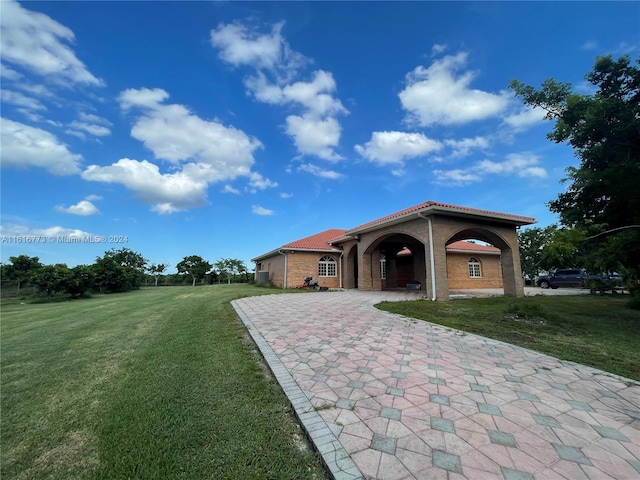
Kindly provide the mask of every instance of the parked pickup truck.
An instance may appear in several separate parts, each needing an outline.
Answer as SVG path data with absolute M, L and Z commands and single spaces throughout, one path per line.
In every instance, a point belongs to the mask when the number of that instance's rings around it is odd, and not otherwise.
M 605 285 L 609 283 L 609 279 L 607 276 L 601 275 L 588 274 L 584 269 L 557 269 L 554 273 L 547 275 L 541 275 L 536 278 L 536 285 L 544 289 L 548 288 L 571 287 L 581 287 L 585 286 L 586 282 L 593 280 L 604 283 Z

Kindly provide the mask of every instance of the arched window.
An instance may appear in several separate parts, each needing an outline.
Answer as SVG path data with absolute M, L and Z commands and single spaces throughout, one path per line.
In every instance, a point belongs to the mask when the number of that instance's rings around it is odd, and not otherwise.
M 380 278 L 384 280 L 385 278 L 386 280 L 386 258 L 385 254 L 381 254 L 380 261 Z
M 337 264 L 336 260 L 332 257 L 328 256 L 323 256 L 318 263 L 318 277 L 337 277 Z
M 472 278 L 481 278 L 481 265 L 478 259 L 474 257 L 470 257 L 468 263 L 469 277 Z

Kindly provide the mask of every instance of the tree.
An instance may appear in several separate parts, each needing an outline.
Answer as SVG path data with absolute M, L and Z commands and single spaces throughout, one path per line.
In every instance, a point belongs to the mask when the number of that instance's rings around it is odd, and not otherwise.
M 225 258 L 222 258 L 214 264 L 214 265 L 220 276 L 220 277 L 225 276 L 227 279 L 227 283 L 230 284 L 232 276 L 241 275 L 245 275 L 247 271 L 247 268 L 242 260 Z
M 92 271 L 95 279 L 95 286 L 103 293 L 122 292 L 130 289 L 130 276 L 126 268 L 116 262 L 113 258 L 106 256 L 102 258 L 97 258 L 96 263 L 91 266 Z
M 54 293 L 64 291 L 66 286 L 69 273 L 69 270 L 66 264 L 57 264 L 55 265 L 46 265 L 34 270 L 31 274 L 29 281 L 40 291 L 45 292 L 48 296 L 52 296 Z
M 16 282 L 18 293 L 19 294 L 21 286 L 25 284 L 29 280 L 32 273 L 43 266 L 40 262 L 38 257 L 30 257 L 26 255 L 20 255 L 16 257 L 15 256 L 9 257 L 11 264 L 4 266 L 6 277 L 11 280 Z
M 574 148 L 576 157 L 580 159 L 580 167 L 567 167 L 567 177 L 562 181 L 568 184 L 568 189 L 548 204 L 551 211 L 560 214 L 561 223 L 570 229 L 579 228 L 586 234 L 584 247 L 592 260 L 597 258 L 602 266 L 611 269 L 622 266 L 637 277 L 640 270 L 640 167 L 640 68 L 632 64 L 630 56 L 623 56 L 615 60 L 611 56 L 597 57 L 593 69 L 584 76 L 597 91 L 590 95 L 572 93 L 570 84 L 549 79 L 543 82 L 540 91 L 512 79 L 510 86 L 525 104 L 543 109 L 547 112 L 546 119 L 555 121 L 555 126 L 547 137 L 557 143 L 567 143 Z
M 65 291 L 73 297 L 81 296 L 91 289 L 94 285 L 95 279 L 93 270 L 91 267 L 84 265 L 80 265 L 68 270 L 68 273 L 64 287 Z
M 190 275 L 192 278 L 192 286 L 195 286 L 197 280 L 201 280 L 213 266 L 198 255 L 192 255 L 183 258 L 183 260 L 177 264 L 177 269 L 178 273 Z
M 155 280 L 155 285 L 157 288 L 158 284 L 159 277 L 168 267 L 168 265 L 164 264 L 151 264 L 148 268 L 149 273 L 154 276 Z
M 549 266 L 545 258 L 544 251 L 545 247 L 549 244 L 553 235 L 557 230 L 555 224 L 544 228 L 535 227 L 524 230 L 518 233 L 518 239 L 522 271 L 531 279 L 534 279 L 537 274 L 542 270 L 548 270 Z
M 117 266 L 121 267 L 117 280 L 121 284 L 111 286 L 108 291 L 124 291 L 139 288 L 144 279 L 145 268 L 148 261 L 140 254 L 127 248 L 123 248 L 119 250 L 112 249 L 105 252 L 104 260 L 109 260 L 114 262 Z M 103 263 L 101 267 L 106 267 L 107 263 Z M 116 271 L 110 266 L 109 266 L 113 273 Z M 108 281 L 115 280 L 115 276 Z

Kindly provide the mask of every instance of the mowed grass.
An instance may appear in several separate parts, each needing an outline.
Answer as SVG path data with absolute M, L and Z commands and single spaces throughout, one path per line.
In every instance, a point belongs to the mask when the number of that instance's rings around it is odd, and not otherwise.
M 123 294 L 106 295 L 64 303 L 32 305 L 6 305 L 2 307 L 1 364 L 1 478 L 6 479 L 326 479 L 318 456 L 309 448 L 280 387 L 267 373 L 259 355 L 229 303 L 234 298 L 273 292 L 246 285 L 151 288 Z
M 540 296 L 516 299 L 505 297 L 457 299 L 446 302 L 432 302 L 424 300 L 393 303 L 387 302 L 377 305 L 380 309 L 514 344 L 563 359 L 587 365 L 634 380 L 640 380 L 640 312 L 626 307 L 628 296 Z

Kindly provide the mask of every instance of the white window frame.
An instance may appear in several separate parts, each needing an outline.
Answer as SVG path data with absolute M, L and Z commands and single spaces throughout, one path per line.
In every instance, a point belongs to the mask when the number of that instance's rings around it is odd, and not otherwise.
M 320 258 L 318 265 L 318 277 L 337 277 L 337 261 L 332 257 L 327 255 Z
M 386 280 L 386 266 L 387 268 L 386 261 L 386 256 L 385 254 L 381 254 L 380 261 L 380 277 L 382 280 Z
M 482 273 L 481 262 L 475 257 L 470 257 L 468 263 L 468 269 L 469 277 L 472 278 L 482 278 Z

